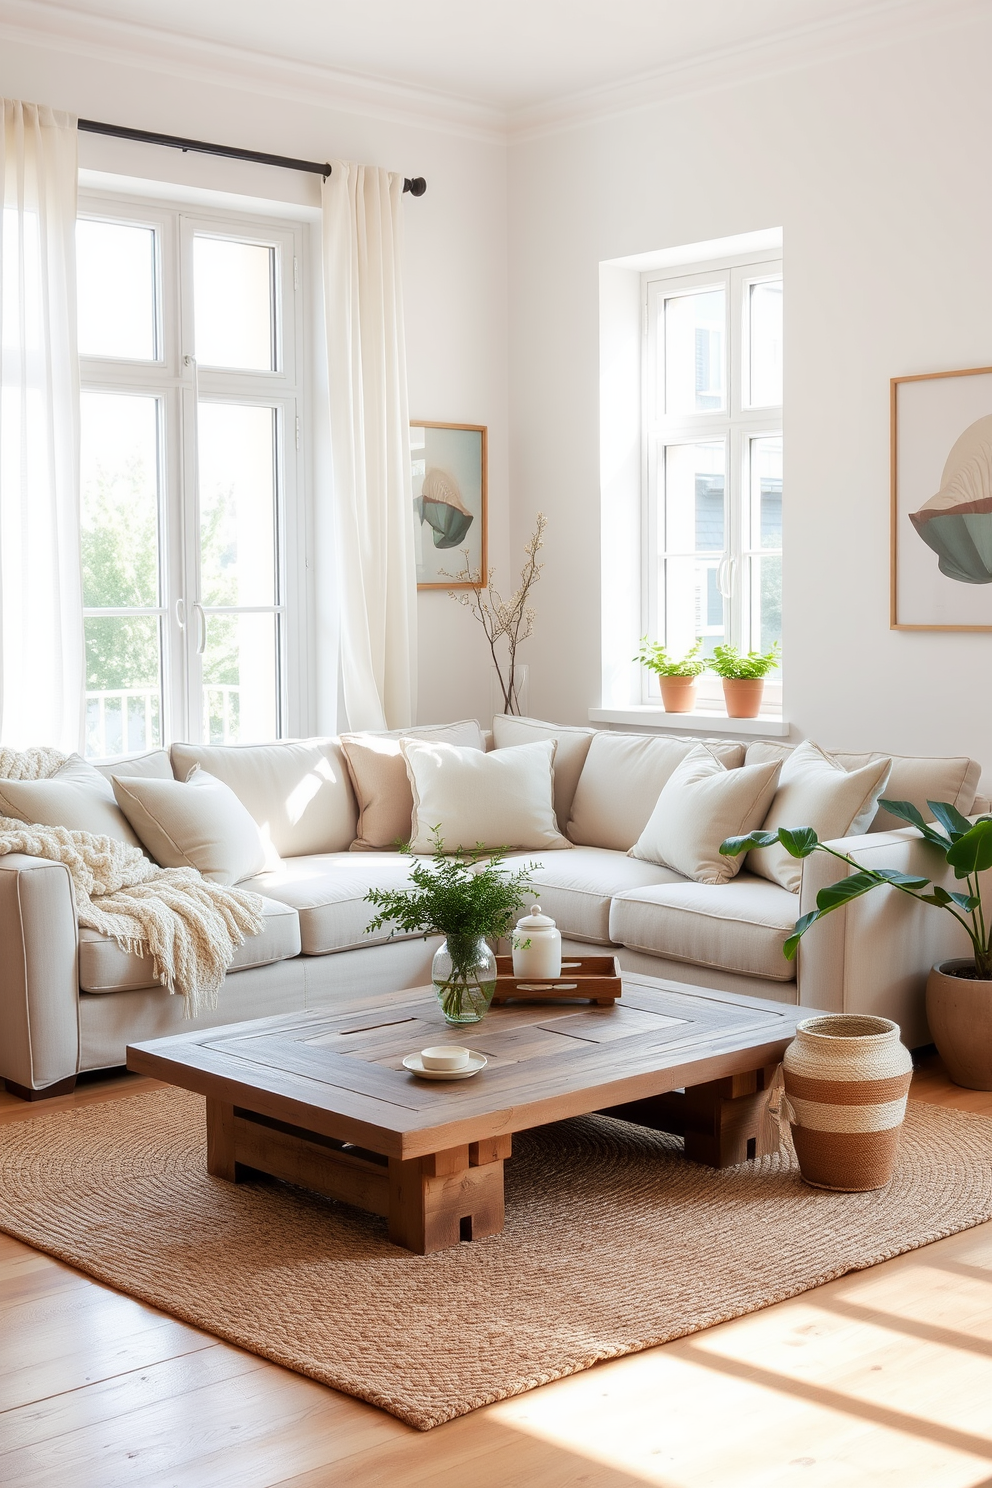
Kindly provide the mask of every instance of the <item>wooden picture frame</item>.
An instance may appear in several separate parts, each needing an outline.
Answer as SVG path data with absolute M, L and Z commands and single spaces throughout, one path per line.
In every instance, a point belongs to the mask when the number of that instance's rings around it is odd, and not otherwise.
M 486 585 L 488 577 L 488 481 L 487 426 L 411 420 L 411 484 L 415 515 L 417 590 L 477 589 Z M 445 577 L 447 573 L 460 573 L 465 567 L 466 551 L 471 572 L 478 575 L 477 583 Z
M 896 377 L 890 380 L 890 629 L 911 631 L 992 632 L 992 583 L 980 578 L 960 579 L 947 571 L 955 565 L 921 537 L 911 518 L 939 494 L 950 503 L 963 450 L 979 424 L 989 418 L 988 431 L 992 439 L 992 366 Z

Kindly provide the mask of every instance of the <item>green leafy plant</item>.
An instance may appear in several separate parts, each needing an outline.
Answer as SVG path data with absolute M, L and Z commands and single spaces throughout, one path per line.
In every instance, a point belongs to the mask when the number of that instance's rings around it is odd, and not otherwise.
M 649 643 L 646 636 L 641 639 L 640 649 L 633 659 L 660 677 L 696 677 L 706 670 L 706 660 L 700 656 L 703 642 L 699 637 L 692 648 L 680 660 L 670 657 L 664 646 L 659 642 Z
M 780 642 L 776 641 L 767 652 L 752 651 L 743 655 L 736 647 L 729 645 L 716 646 L 709 663 L 710 669 L 722 678 L 730 680 L 753 680 L 764 678 L 778 663 L 781 652 Z
M 429 863 L 418 859 L 409 873 L 412 887 L 397 890 L 373 889 L 365 897 L 378 911 L 367 927 L 369 933 L 392 923 L 394 932 L 445 935 L 453 970 L 439 991 L 443 1013 L 454 1020 L 460 1016 L 465 998 L 475 1001 L 484 993 L 473 974 L 475 947 L 480 937 L 493 942 L 509 932 L 514 914 L 527 894 L 534 894 L 530 874 L 540 865 L 531 863 L 513 873 L 504 872 L 505 850 L 490 853 L 479 845 L 475 851 L 446 853 L 437 826 L 432 832 L 434 851 Z M 488 858 L 485 867 L 476 868 L 483 858 Z
M 918 830 L 925 842 L 941 853 L 957 880 L 966 886 L 966 892 L 951 891 L 927 878 L 890 869 L 867 869 L 850 856 L 820 841 L 813 827 L 780 828 L 774 832 L 755 831 L 745 836 L 728 838 L 720 847 L 721 854 L 732 856 L 778 843 L 792 856 L 801 860 L 818 851 L 825 852 L 858 871 L 818 892 L 815 909 L 801 916 L 784 947 L 786 958 L 794 959 L 802 936 L 822 916 L 879 887 L 888 886 L 926 904 L 948 911 L 964 928 L 972 944 L 977 979 L 992 980 L 992 923 L 986 920 L 978 875 L 992 866 L 992 816 L 983 815 L 973 824 L 950 803 L 927 802 L 939 826 L 927 823 L 919 810 L 910 802 L 882 799 L 878 805 Z

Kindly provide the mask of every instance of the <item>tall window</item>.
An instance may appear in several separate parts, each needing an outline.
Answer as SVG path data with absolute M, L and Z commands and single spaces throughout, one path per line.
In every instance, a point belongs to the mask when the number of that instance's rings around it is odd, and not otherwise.
M 300 623 L 289 603 L 299 531 L 297 457 L 299 439 L 296 287 L 301 250 L 298 226 L 226 215 L 202 219 L 169 208 L 83 199 L 78 226 L 79 343 L 83 392 L 81 426 L 83 595 L 86 649 L 86 749 L 91 756 L 137 751 L 180 738 L 229 743 L 275 738 L 285 732 L 288 698 L 287 652 Z
M 645 467 L 645 630 L 680 656 L 701 636 L 705 655 L 722 643 L 765 650 L 781 637 L 782 546 L 782 264 L 770 257 L 687 272 L 651 273 L 644 275 L 646 368 Z

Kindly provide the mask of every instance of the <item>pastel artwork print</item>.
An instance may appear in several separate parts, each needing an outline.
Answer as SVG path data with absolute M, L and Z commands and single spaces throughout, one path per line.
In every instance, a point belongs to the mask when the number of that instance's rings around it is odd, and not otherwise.
M 460 588 L 466 585 L 451 581 L 449 573 L 464 571 L 466 554 L 470 571 L 484 576 L 487 567 L 486 454 L 486 428 L 479 426 L 415 423 L 411 425 L 411 472 L 418 588 Z

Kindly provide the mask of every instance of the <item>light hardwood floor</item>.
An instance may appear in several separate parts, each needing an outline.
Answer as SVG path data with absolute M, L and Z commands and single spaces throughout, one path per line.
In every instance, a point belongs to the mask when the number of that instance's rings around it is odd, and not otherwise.
M 946 1488 L 992 1488 L 992 1228 L 989 1224 L 690 1338 L 607 1364 L 421 1434 L 386 1414 L 233 1348 L 117 1293 L 6 1236 L 0 1234 L 0 1483 L 6 1488 L 304 1488 L 429 1485 L 434 1488 L 636 1488 Z M 156 1083 L 129 1076 L 86 1084 L 73 1095 L 30 1107 L 0 1089 L 0 1122 L 30 1120 L 53 1108 L 112 1100 Z M 923 1063 L 914 1080 L 915 1098 L 992 1114 L 992 1095 L 952 1087 L 934 1056 Z

